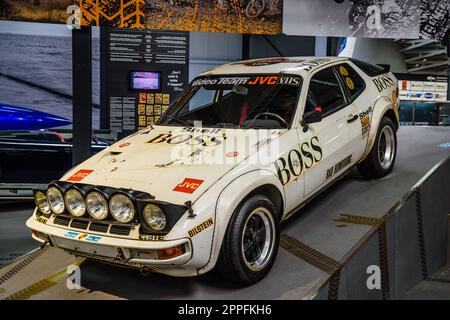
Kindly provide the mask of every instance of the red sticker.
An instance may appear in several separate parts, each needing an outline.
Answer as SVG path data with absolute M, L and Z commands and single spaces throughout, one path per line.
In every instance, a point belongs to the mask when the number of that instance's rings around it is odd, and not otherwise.
M 204 180 L 193 179 L 189 178 L 185 178 L 183 182 L 177 185 L 173 190 L 174 191 L 192 194 L 192 193 L 196 191 L 204 181 Z
M 67 181 L 73 181 L 77 182 L 81 181 L 94 171 L 95 170 L 79 170 L 79 171 L 67 179 Z
M 124 143 L 120 145 L 119 144 L 119 148 L 123 148 L 128 146 L 132 143 L 128 142 L 126 142 Z
M 235 151 L 231 152 L 228 152 L 226 155 L 226 156 L 231 158 L 233 157 L 237 157 L 239 156 L 239 152 Z

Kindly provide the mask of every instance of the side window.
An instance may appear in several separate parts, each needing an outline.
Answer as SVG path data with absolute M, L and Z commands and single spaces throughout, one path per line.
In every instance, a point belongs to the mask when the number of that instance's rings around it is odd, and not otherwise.
M 314 110 L 318 110 L 325 114 L 329 113 L 343 106 L 346 102 L 337 77 L 332 66 L 315 74 L 311 79 L 309 87 L 305 109 L 305 112 Z
M 336 67 L 349 93 L 352 100 L 358 96 L 365 88 L 365 83 L 363 79 L 359 75 L 350 65 L 346 64 L 342 64 Z

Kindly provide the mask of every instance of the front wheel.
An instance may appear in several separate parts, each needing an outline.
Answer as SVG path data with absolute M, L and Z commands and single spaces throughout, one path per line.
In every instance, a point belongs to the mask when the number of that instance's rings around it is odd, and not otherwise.
M 255 283 L 263 278 L 271 269 L 277 254 L 279 242 L 279 223 L 275 207 L 271 201 L 266 197 L 261 195 L 255 195 L 246 200 L 234 213 L 231 218 L 224 237 L 217 266 L 220 273 L 231 281 L 248 285 Z
M 358 166 L 359 172 L 364 176 L 370 178 L 382 178 L 391 172 L 393 168 L 397 151 L 397 144 L 396 129 L 392 120 L 387 117 L 383 117 L 380 123 L 375 139 L 374 144 L 368 156 Z

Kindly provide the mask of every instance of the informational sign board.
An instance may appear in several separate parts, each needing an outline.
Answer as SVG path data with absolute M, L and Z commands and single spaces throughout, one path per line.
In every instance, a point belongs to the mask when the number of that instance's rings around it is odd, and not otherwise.
M 448 81 L 447 77 L 434 77 L 430 76 L 426 77 L 424 75 L 424 79 L 404 80 L 399 80 L 399 99 L 405 101 L 424 101 L 443 102 L 447 101 Z
M 101 36 L 106 36 L 108 53 L 106 61 L 102 65 L 101 80 L 106 82 L 101 93 L 102 101 L 106 101 L 109 112 L 109 122 L 111 130 L 122 136 L 151 125 L 158 120 L 167 109 L 170 104 L 188 86 L 189 66 L 189 33 L 177 31 L 114 29 L 109 29 Z

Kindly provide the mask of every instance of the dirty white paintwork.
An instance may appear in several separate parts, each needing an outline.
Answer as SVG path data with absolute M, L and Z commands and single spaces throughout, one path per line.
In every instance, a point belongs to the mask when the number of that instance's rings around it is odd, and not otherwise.
M 229 64 L 204 73 L 203 75 L 277 74 L 282 72 L 301 76 L 303 80 L 297 110 L 292 127 L 288 129 L 269 130 L 194 128 L 155 125 L 118 142 L 69 171 L 61 180 L 65 181 L 81 170 L 92 170 L 80 183 L 131 189 L 150 193 L 156 200 L 181 205 L 192 200 L 195 217 L 188 217 L 187 211 L 162 241 L 141 241 L 135 231 L 127 239 L 98 233 L 102 238 L 98 243 L 98 254 L 102 255 L 101 247 L 153 249 L 168 248 L 180 243 L 189 243 L 190 250 L 180 259 L 165 262 L 182 268 L 158 271 L 175 276 L 191 276 L 207 272 L 213 268 L 218 258 L 223 237 L 232 214 L 241 201 L 251 192 L 261 186 L 270 185 L 282 198 L 282 210 L 279 219 L 285 219 L 303 204 L 362 160 L 370 150 L 379 122 L 388 110 L 393 109 L 398 120 L 397 104 L 394 98 L 396 83 L 379 92 L 371 79 L 346 58 L 312 58 L 298 57 L 286 62 L 255 66 L 236 63 Z M 305 132 L 301 123 L 310 78 L 318 71 L 342 63 L 347 63 L 366 81 L 365 91 L 344 108 L 323 118 L 321 122 L 310 124 Z M 35 213 L 26 223 L 30 228 L 56 237 L 63 237 L 65 229 L 50 222 L 44 224 L 37 221 Z M 173 189 L 187 178 L 204 181 L 191 193 L 180 192 Z M 214 223 L 191 238 L 187 231 L 200 225 L 211 218 Z M 327 177 L 327 172 L 343 160 L 346 164 L 339 172 Z M 362 117 L 367 114 L 370 120 L 366 134 L 362 134 Z M 161 264 L 161 260 L 140 261 L 140 265 L 152 265 Z M 349 123 L 347 119 L 351 116 L 358 116 L 357 120 Z M 288 167 L 291 159 L 292 168 Z

